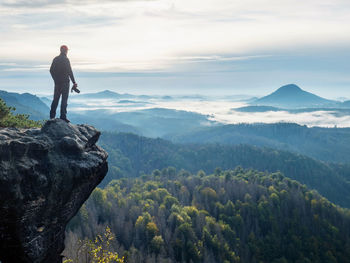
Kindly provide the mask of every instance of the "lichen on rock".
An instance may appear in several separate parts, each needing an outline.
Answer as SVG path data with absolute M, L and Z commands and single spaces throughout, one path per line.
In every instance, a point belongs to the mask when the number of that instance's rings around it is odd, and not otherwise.
M 101 133 L 93 127 L 86 125 L 73 125 L 59 119 L 48 120 L 41 129 L 28 129 L 6 128 L 0 129 L 0 261 L 4 263 L 11 262 L 47 262 L 54 263 L 61 262 L 61 253 L 64 248 L 64 240 L 65 228 L 70 219 L 74 216 L 93 190 L 102 180 L 108 171 L 107 154 L 103 149 L 95 145 Z

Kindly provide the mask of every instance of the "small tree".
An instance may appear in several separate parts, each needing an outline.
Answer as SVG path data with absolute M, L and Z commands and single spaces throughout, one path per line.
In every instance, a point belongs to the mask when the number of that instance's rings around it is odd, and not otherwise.
M 13 108 L 15 107 L 11 107 L 7 106 L 5 102 L 0 97 L 0 127 L 9 127 L 26 128 L 39 127 L 43 126 L 41 121 L 37 121 L 29 120 L 29 115 L 23 114 L 17 114 L 15 115 L 11 112 L 17 109 Z
M 104 235 L 97 235 L 94 241 L 86 239 L 84 240 L 79 240 L 79 247 L 77 251 L 75 259 L 70 259 L 68 258 L 63 261 L 63 263 L 77 263 L 81 262 L 82 257 L 87 256 L 86 263 L 124 263 L 124 258 L 119 258 L 118 253 L 110 251 L 111 242 L 115 239 L 115 235 L 111 231 L 109 227 L 106 227 Z
M 0 98 L 0 122 L 7 116 L 10 114 L 11 110 L 15 109 L 14 108 L 8 107 L 4 101 Z

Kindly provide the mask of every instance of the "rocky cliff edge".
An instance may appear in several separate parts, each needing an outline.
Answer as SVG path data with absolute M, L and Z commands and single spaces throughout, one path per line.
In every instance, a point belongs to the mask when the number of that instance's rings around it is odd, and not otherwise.
M 41 129 L 27 129 L 5 128 L 0 129 L 0 261 L 4 263 L 23 262 L 41 262 L 56 263 L 61 262 L 61 253 L 64 248 L 64 237 L 66 225 L 75 214 L 97 185 L 102 181 L 108 171 L 107 153 L 96 144 L 101 133 L 89 125 L 72 125 L 60 120 L 56 119 L 47 121 Z

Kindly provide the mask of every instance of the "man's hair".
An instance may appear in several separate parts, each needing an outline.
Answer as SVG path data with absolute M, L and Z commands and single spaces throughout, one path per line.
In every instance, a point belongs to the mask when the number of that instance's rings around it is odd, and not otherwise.
M 60 48 L 60 52 L 64 52 L 68 51 L 68 47 L 66 45 L 62 45 Z

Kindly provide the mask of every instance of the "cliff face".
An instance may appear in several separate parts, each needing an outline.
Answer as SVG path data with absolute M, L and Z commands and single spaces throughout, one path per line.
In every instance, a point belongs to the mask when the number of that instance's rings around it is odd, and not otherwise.
M 64 236 L 66 224 L 74 216 L 96 186 L 102 181 L 108 170 L 107 160 L 107 153 L 95 144 L 101 133 L 91 126 L 66 124 L 62 119 L 48 120 L 42 129 L 20 129 L 10 128 L 0 129 L 0 261 L 4 263 L 23 262 L 41 262 L 56 263 L 61 262 L 61 253 L 64 248 Z

